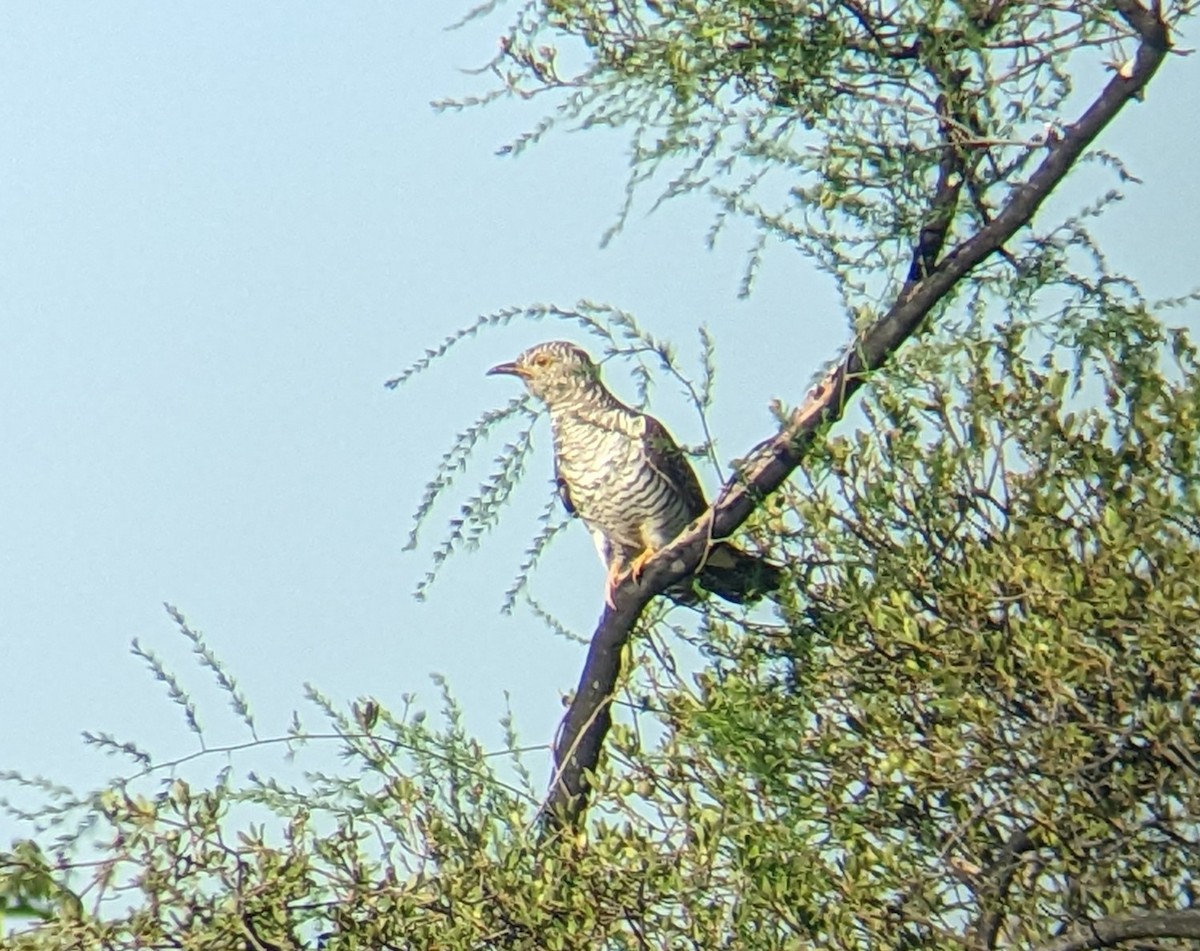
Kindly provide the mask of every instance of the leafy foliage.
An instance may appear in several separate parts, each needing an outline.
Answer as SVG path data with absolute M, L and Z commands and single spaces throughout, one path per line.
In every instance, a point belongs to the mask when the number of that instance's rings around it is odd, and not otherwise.
M 559 97 L 551 117 L 505 149 L 518 153 L 558 123 L 627 128 L 632 158 L 625 205 L 610 235 L 623 226 L 639 187 L 665 178 L 658 202 L 690 193 L 707 194 L 720 210 L 709 239 L 714 241 L 729 216 L 746 217 L 832 274 L 852 325 L 901 284 L 926 228 L 968 235 L 1006 204 L 1058 132 L 1081 73 L 1094 81 L 1106 56 L 1110 70 L 1125 68 L 1132 31 L 1111 2 L 1080 3 L 815 0 L 737 0 L 715 3 L 692 0 L 551 0 L 523 5 L 490 67 L 499 95 Z M 1006 278 L 1007 267 L 1033 270 L 1044 245 L 1036 239 L 974 277 L 975 286 Z M 1194 12 L 1194 2 L 1162 3 L 1164 22 L 1176 23 Z M 1123 182 L 1129 175 L 1115 155 L 1095 154 Z M 754 244 L 747 275 L 747 294 L 764 244 Z
M 1149 305 L 1132 280 L 1112 272 L 1088 225 L 1120 195 L 1114 190 L 1074 216 L 1040 225 L 959 283 L 925 328 L 862 393 L 855 418 L 824 434 L 795 481 L 760 503 L 757 519 L 793 575 L 770 622 L 707 605 L 687 624 L 660 603 L 640 617 L 604 758 L 588 778 L 592 810 L 580 828 L 543 823 L 541 787 L 523 758 L 548 746 L 522 747 L 510 719 L 503 749 L 489 754 L 467 732 L 448 688 L 436 725 L 406 697 L 396 712 L 367 697 L 347 707 L 308 688 L 326 727 L 261 735 L 238 683 L 177 610 L 170 617 L 232 706 L 248 739 L 221 747 L 208 741 L 185 683 L 150 649 L 134 647 L 197 738 L 197 751 L 169 760 L 101 732 L 87 742 L 129 764 L 123 777 L 83 795 L 42 778 L 0 773 L 12 796 L 0 805 L 31 832 L 0 857 L 4 947 L 44 948 L 895 948 L 1096 947 L 1144 936 L 1200 937 L 1195 858 L 1200 842 L 1200 367 L 1189 335 L 1164 327 L 1162 313 L 1192 298 Z M 745 214 L 833 275 L 855 328 L 945 260 L 947 248 L 1017 200 L 1042 150 L 1052 147 L 1075 80 L 1108 55 L 1119 78 L 1128 65 L 1121 43 L 1192 14 L 1193 4 L 813 0 L 526 0 L 491 66 L 496 95 L 559 96 L 552 115 L 510 146 L 517 153 L 561 121 L 629 127 L 634 150 L 626 213 L 640 184 L 665 175 L 664 197 L 706 191 L 725 216 Z M 418 506 L 411 540 L 498 426 L 519 427 L 451 523 L 433 564 L 482 540 L 515 490 L 534 414 L 521 400 L 483 416 L 454 440 Z M 390 382 L 391 387 L 430 367 L 460 341 L 518 318 L 573 321 L 600 342 L 605 355 L 625 355 L 672 376 L 703 410 L 716 366 L 708 339 L 699 383 L 679 373 L 673 350 L 615 307 L 584 303 L 499 310 L 456 332 Z M 276 746 L 302 758 L 333 748 L 343 763 L 334 775 L 312 764 L 298 783 L 235 773 L 233 760 Z M 512 590 L 545 619 L 524 583 L 560 524 L 547 507 Z M 1121 183 L 1132 176 L 1110 153 L 1091 153 Z M 190 775 L 216 755 L 224 766 L 213 780 Z
M 135 757 L 143 778 L 74 801 L 88 816 L 86 839 L 74 829 L 41 847 L 25 842 L 2 859 L 10 909 L 36 909 L 44 923 L 9 939 L 11 947 L 295 947 L 405 947 L 628 948 L 684 942 L 702 946 L 960 947 L 965 939 L 1026 946 L 1062 926 L 1132 907 L 1169 907 L 1193 889 L 1200 797 L 1198 724 L 1200 521 L 1200 371 L 1193 346 L 1143 313 L 1114 312 L 1083 329 L 1091 340 L 1047 349 L 1025 324 L 1004 327 L 1001 349 L 985 327 L 925 342 L 870 391 L 862 432 L 831 439 L 804 481 L 771 503 L 767 518 L 808 572 L 809 586 L 774 625 L 746 625 L 713 616 L 700 633 L 653 631 L 640 643 L 606 772 L 596 778 L 596 816 L 587 831 L 544 838 L 536 823 L 539 795 L 512 730 L 500 761 L 463 733 L 458 706 L 446 693 L 441 727 L 408 707 L 398 715 L 362 700 L 347 714 L 313 690 L 330 730 L 321 735 L 290 730 L 288 744 L 336 743 L 345 764 L 336 776 L 312 770 L 301 787 L 255 778 L 239 787 L 227 775 L 203 791 Z M 671 659 L 678 637 L 690 638 L 710 660 L 694 677 Z
M 1008 325 L 999 354 L 989 333 L 927 344 L 877 385 L 863 408 L 871 425 L 857 436 L 832 439 L 803 484 L 778 503 L 779 521 L 826 528 L 797 532 L 807 557 L 821 564 L 786 633 L 770 640 L 729 627 L 715 649 L 720 657 L 692 699 L 678 756 L 703 768 L 702 787 L 724 806 L 717 830 L 728 840 L 730 865 L 776 882 L 780 940 L 798 932 L 831 946 L 959 946 L 963 939 L 1025 947 L 1071 922 L 1096 920 L 1121 909 L 1170 907 L 1194 889 L 1200 796 L 1196 707 L 1200 661 L 1200 618 L 1194 579 L 1200 560 L 1199 431 L 1190 423 L 1200 406 L 1195 350 L 1180 337 L 1169 373 L 1158 366 L 1166 334 L 1146 314 L 1108 314 L 1087 330 L 1100 346 L 1031 354 L 1029 325 Z M 1097 386 L 1106 398 L 1097 407 L 1082 397 Z M 768 834 L 751 834 L 750 821 L 766 824 Z

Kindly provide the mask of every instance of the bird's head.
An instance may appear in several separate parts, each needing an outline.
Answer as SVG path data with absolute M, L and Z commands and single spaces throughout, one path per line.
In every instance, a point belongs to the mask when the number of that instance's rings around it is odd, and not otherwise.
M 567 341 L 552 341 L 537 345 L 525 351 L 512 362 L 500 364 L 490 369 L 487 373 L 514 375 L 522 379 L 530 393 L 552 406 L 587 396 L 603 388 L 599 385 L 599 372 L 597 366 L 583 349 Z

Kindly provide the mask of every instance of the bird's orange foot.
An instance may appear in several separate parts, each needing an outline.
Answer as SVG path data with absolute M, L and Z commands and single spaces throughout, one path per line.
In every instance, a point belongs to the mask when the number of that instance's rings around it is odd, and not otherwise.
M 652 549 L 647 548 L 642 553 L 635 557 L 630 566 L 630 575 L 635 581 L 639 581 L 645 565 L 653 556 L 656 552 Z
M 656 550 L 646 549 L 629 563 L 628 571 L 622 571 L 620 564 L 615 562 L 610 566 L 607 574 L 605 592 L 605 602 L 608 607 L 615 609 L 614 597 L 616 588 L 627 577 L 631 577 L 635 582 L 639 582 L 646 563 L 654 556 Z

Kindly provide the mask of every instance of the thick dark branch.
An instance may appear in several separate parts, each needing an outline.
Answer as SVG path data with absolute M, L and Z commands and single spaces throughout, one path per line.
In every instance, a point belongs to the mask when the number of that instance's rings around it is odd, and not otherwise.
M 1113 0 L 1113 7 L 1142 38 L 1132 65 L 1116 73 L 1092 105 L 1049 146 L 1047 155 L 1028 181 L 1013 191 L 1006 206 L 989 223 L 938 261 L 928 275 L 906 283 L 892 307 L 862 334 L 817 389 L 774 436 L 759 444 L 747 457 L 738 475 L 724 486 L 710 509 L 645 565 L 640 585 L 628 580 L 613 594 L 617 608 L 606 610 L 597 627 L 578 688 L 564 721 L 554 752 L 557 766 L 546 805 L 548 827 L 575 824 L 586 809 L 586 772 L 596 769 L 610 722 L 609 710 L 621 669 L 621 653 L 642 610 L 651 597 L 693 573 L 701 563 L 710 539 L 729 537 L 745 522 L 760 500 L 776 490 L 797 467 L 822 427 L 842 417 L 849 399 L 919 327 L 933 308 L 943 301 L 974 268 L 1001 249 L 1016 232 L 1026 226 L 1090 144 L 1130 100 L 1137 99 L 1168 53 L 1167 27 L 1134 0 Z
M 1024 855 L 1037 847 L 1031 830 L 1019 830 L 1012 835 L 1004 845 L 988 874 L 988 880 L 980 895 L 981 900 L 985 902 L 986 909 L 977 926 L 977 943 L 990 951 L 994 948 L 1004 919 L 1004 905 L 1016 873 L 1020 866 Z
M 920 230 L 907 280 L 911 284 L 932 273 L 949 232 L 965 177 L 962 157 L 955 145 L 948 141 L 943 147 L 939 165 L 938 180 L 931 206 L 930 216 Z M 944 123 L 944 130 L 948 130 L 948 123 Z
M 1112 916 L 1076 926 L 1055 941 L 1038 947 L 1034 951 L 1084 951 L 1114 947 L 1125 942 L 1149 938 L 1200 939 L 1200 909 L 1192 908 L 1181 910 L 1166 910 L 1126 916 Z
M 980 138 L 983 134 L 970 103 L 970 94 L 963 88 L 970 76 L 970 71 L 952 69 L 944 64 L 930 71 L 933 79 L 940 89 L 936 104 L 942 148 L 939 160 L 937 181 L 926 218 L 920 230 L 914 249 L 907 280 L 910 285 L 931 274 L 946 243 L 958 207 L 960 194 L 965 184 L 971 184 L 973 169 L 969 169 L 961 143 L 965 136 Z M 987 24 L 980 24 L 980 29 L 986 29 Z
M 591 642 L 579 685 L 560 728 L 555 744 L 554 755 L 556 767 L 545 809 L 548 824 L 551 828 L 574 822 L 581 814 L 586 804 L 587 782 L 585 773 L 596 769 L 611 720 L 610 709 L 621 667 L 623 649 L 642 610 L 657 590 L 648 584 L 632 590 L 626 584 L 615 598 L 616 608 L 606 608 Z
M 1149 8 L 1137 0 L 1112 0 L 1111 5 L 1134 31 L 1138 33 L 1144 43 L 1166 49 L 1170 46 L 1167 27 L 1161 19 L 1161 1 L 1155 0 Z

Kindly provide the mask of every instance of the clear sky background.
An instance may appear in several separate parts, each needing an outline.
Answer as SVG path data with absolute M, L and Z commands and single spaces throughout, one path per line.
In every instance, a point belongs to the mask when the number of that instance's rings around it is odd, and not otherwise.
M 485 370 L 542 338 L 580 335 L 557 325 L 521 324 L 480 336 L 395 393 L 382 383 L 477 315 L 515 304 L 602 299 L 634 312 L 645 327 L 695 358 L 697 324 L 708 324 L 718 344 L 719 376 L 712 422 L 722 459 L 736 457 L 770 432 L 769 399 L 800 400 L 812 375 L 846 340 L 829 281 L 792 252 L 771 247 L 752 299 L 735 299 L 751 232 L 735 226 L 710 253 L 702 241 L 715 209 L 699 199 L 633 217 L 625 233 L 603 251 L 598 240 L 621 204 L 627 162 L 624 136 L 600 132 L 557 134 L 515 161 L 494 151 L 540 118 L 542 105 L 516 102 L 439 116 L 430 100 L 483 91 L 485 80 L 462 73 L 492 55 L 502 20 L 444 32 L 460 8 L 444 3 L 42 3 L 0 5 L 0 767 L 90 787 L 118 769 L 79 740 L 83 729 L 134 739 L 165 759 L 195 749 L 177 710 L 128 649 L 132 637 L 165 656 L 195 695 L 212 744 L 245 737 L 160 606 L 175 603 L 238 677 L 264 734 L 282 734 L 308 680 L 341 702 L 369 694 L 397 707 L 404 692 L 436 708 L 430 672 L 444 673 L 465 708 L 469 727 L 494 745 L 507 691 L 524 741 L 548 744 L 581 668 L 585 648 L 555 636 L 529 613 L 499 613 L 549 487 L 549 433 L 543 420 L 521 497 L 480 551 L 453 559 L 422 604 L 411 597 L 454 506 L 440 506 L 417 551 L 403 551 L 415 505 L 453 435 L 518 392 L 515 380 L 484 377 Z M 1145 181 L 1097 227 L 1114 264 L 1141 279 L 1149 295 L 1185 294 L 1199 283 L 1200 57 L 1170 59 L 1145 102 L 1125 113 L 1101 140 Z M 538 597 L 579 633 L 589 634 L 601 607 L 603 571 L 582 528 L 573 525 L 533 583 Z M 700 440 L 695 417 L 668 380 L 655 392 L 654 409 L 684 442 Z M 461 484 L 471 490 L 503 440 L 496 440 Z M 1173 322 L 1200 325 L 1195 310 L 1171 314 Z M 0 848 L 18 831 L 0 817 Z M 1085 93 L 1106 79 L 1101 70 L 1081 82 Z M 629 396 L 628 381 L 612 368 L 613 387 Z

